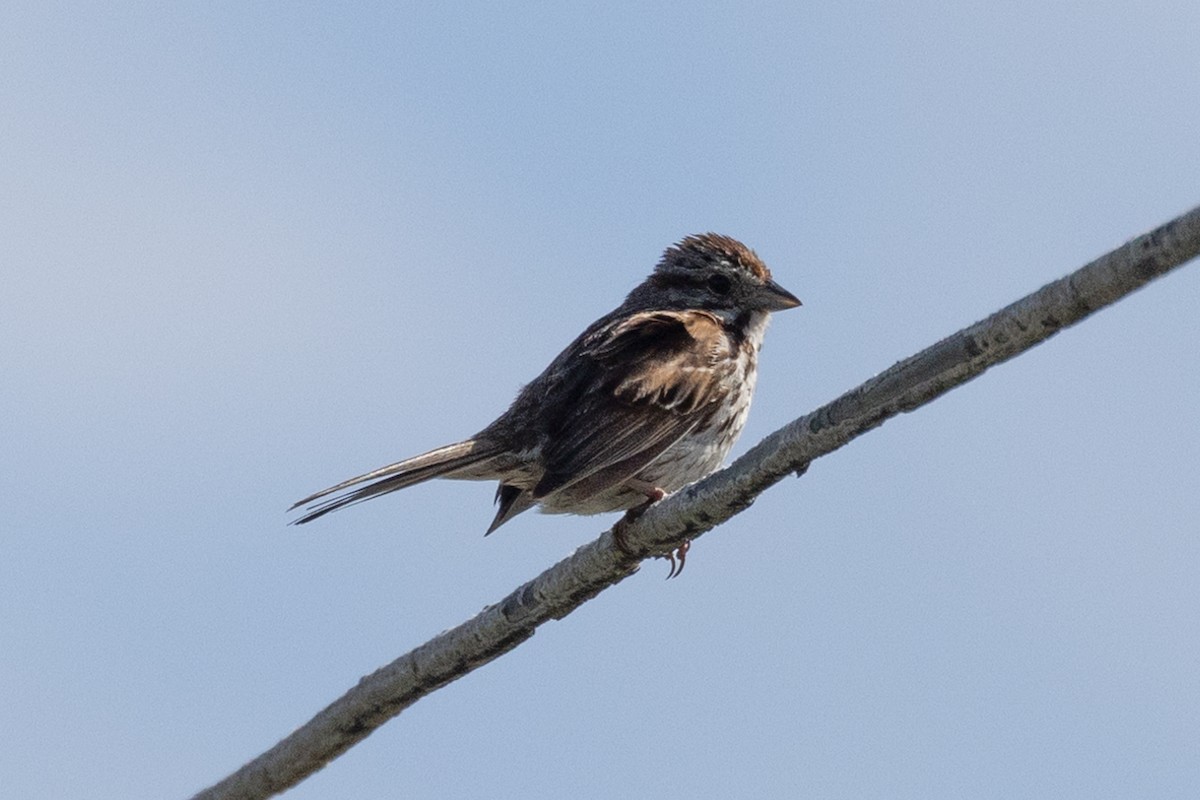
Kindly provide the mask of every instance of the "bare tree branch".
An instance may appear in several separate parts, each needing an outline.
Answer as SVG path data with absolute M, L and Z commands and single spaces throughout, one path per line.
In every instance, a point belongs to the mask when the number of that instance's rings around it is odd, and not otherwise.
M 1200 206 L 894 366 L 832 402 L 774 432 L 729 467 L 665 499 L 625 528 L 624 539 L 634 557 L 614 547 L 611 530 L 467 621 L 443 633 L 359 681 L 356 686 L 278 744 L 196 798 L 218 800 L 266 798 L 291 787 L 318 770 L 419 699 L 519 645 L 547 620 L 562 618 L 591 597 L 636 572 L 641 558 L 664 554 L 746 509 L 762 492 L 789 474 L 801 474 L 814 459 L 833 451 L 899 413 L 911 411 L 1110 304 L 1200 254 Z

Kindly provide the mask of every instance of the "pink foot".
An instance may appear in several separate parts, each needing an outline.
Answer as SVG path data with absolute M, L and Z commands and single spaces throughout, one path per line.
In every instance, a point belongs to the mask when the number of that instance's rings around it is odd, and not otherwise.
M 681 574 L 686 562 L 686 555 L 690 548 L 690 541 L 686 541 L 675 551 L 669 554 L 665 557 L 669 558 L 671 566 L 670 571 L 667 577 L 668 580 Z
M 624 517 L 613 526 L 612 531 L 614 542 L 618 548 L 627 555 L 634 556 L 625 540 L 626 527 L 639 517 L 651 506 L 665 497 L 665 491 L 657 487 L 651 487 L 643 491 L 647 497 L 646 501 L 626 511 Z

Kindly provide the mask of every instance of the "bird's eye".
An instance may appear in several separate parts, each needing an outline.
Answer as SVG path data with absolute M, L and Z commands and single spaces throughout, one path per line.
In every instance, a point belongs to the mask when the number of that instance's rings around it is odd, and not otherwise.
M 711 276 L 708 280 L 708 286 L 715 294 L 722 295 L 728 294 L 732 288 L 730 279 L 726 276 L 721 274 Z

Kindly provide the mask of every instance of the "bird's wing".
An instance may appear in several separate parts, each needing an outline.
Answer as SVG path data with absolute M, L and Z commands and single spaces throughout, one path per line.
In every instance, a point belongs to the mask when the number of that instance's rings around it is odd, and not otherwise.
M 714 413 L 722 398 L 733 363 L 730 342 L 718 317 L 704 311 L 650 311 L 615 320 L 585 339 L 570 370 L 576 377 L 558 387 L 552 407 L 562 409 L 558 418 L 548 421 L 547 444 L 542 456 L 547 470 L 533 491 L 535 500 L 570 486 L 586 497 L 603 491 L 631 477 Z

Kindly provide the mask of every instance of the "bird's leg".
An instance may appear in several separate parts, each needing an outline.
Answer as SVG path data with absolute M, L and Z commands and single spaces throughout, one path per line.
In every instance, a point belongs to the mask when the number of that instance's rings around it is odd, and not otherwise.
M 625 528 L 643 514 L 651 506 L 665 497 L 665 491 L 647 482 L 636 479 L 629 479 L 626 485 L 646 496 L 646 501 L 628 510 L 625 515 L 612 529 L 614 541 L 618 548 L 627 554 L 632 555 L 625 538 Z M 677 577 L 683 570 L 686 560 L 686 555 L 690 547 L 690 541 L 685 541 L 680 547 L 660 558 L 668 558 L 671 564 L 667 579 Z
M 662 499 L 665 495 L 663 490 L 635 479 L 628 481 L 627 485 L 644 493 L 648 498 L 646 502 L 627 512 L 626 519 L 632 520 L 641 515 L 649 506 Z M 683 544 L 675 550 L 662 557 L 669 559 L 671 564 L 667 579 L 679 576 L 685 566 L 687 553 L 690 548 L 690 541 L 685 540 Z
M 627 485 L 646 496 L 646 501 L 627 510 L 623 518 L 613 526 L 612 531 L 614 542 L 620 550 L 629 555 L 633 555 L 625 539 L 626 527 L 643 514 L 651 506 L 665 497 L 665 491 L 646 482 L 631 479 Z

